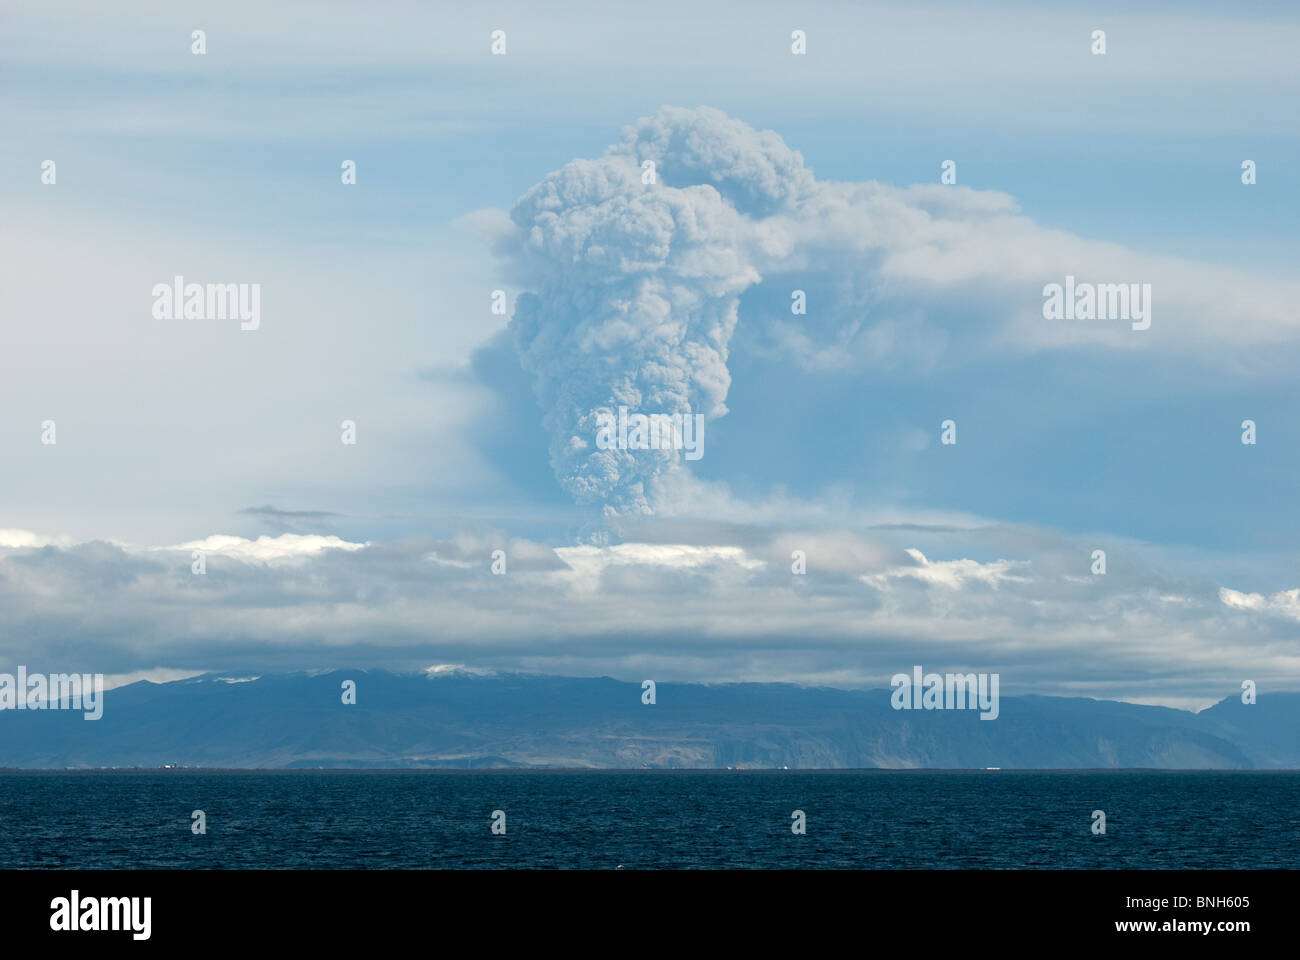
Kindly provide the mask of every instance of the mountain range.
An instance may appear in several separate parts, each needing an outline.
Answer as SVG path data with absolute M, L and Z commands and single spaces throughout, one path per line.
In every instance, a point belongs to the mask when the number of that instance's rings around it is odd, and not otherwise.
M 166 683 L 139 682 L 105 692 L 103 717 L 92 722 L 72 711 L 0 711 L 0 768 L 152 767 L 291 768 L 445 768 L 542 767 L 615 768 L 1056 768 L 1271 769 L 1300 768 L 1300 693 L 1266 693 L 1249 706 L 1234 695 L 1199 713 L 1104 700 L 1036 696 L 1002 697 L 998 718 L 983 721 L 975 710 L 894 710 L 887 690 L 853 690 L 760 683 L 714 685 L 658 683 L 653 704 L 642 703 L 642 685 L 603 678 L 476 674 L 462 671 L 408 674 L 356 670 L 240 678 L 212 674 Z M 345 681 L 355 682 L 355 704 L 343 703 Z

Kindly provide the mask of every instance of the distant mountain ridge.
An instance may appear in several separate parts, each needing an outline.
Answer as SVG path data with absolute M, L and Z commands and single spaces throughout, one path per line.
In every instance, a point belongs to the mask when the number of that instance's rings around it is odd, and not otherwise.
M 1000 717 L 984 722 L 976 711 L 895 711 L 888 690 L 857 691 L 755 683 L 715 685 L 658 683 L 655 705 L 642 704 L 640 684 L 597 678 L 449 673 L 430 675 L 358 670 L 274 675 L 228 683 L 228 673 L 160 684 L 141 682 L 106 692 L 103 718 L 90 722 L 74 711 L 0 711 L 0 766 L 26 768 L 195 766 L 245 768 L 473 768 L 519 766 L 610 768 L 1057 768 L 1300 769 L 1300 693 L 1263 693 L 1253 706 L 1231 697 L 1200 713 L 1109 701 L 1035 696 L 1002 697 Z M 357 704 L 341 703 L 343 681 L 356 681 Z

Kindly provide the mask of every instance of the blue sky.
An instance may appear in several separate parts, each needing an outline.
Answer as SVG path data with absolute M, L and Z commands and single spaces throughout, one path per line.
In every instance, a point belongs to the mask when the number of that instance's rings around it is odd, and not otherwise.
M 542 671 L 873 685 L 914 663 L 1002 670 L 1007 692 L 1079 693 L 1197 706 L 1228 695 L 1246 678 L 1294 689 L 1300 681 L 1294 476 L 1300 464 L 1300 411 L 1292 394 L 1296 327 L 1298 12 L 1284 4 L 1099 4 L 1079 13 L 1036 4 L 758 4 L 737 24 L 722 5 L 566 5 L 563 17 L 519 5 L 231 4 L 9 5 L 0 42 L 6 348 L 0 356 L 0 578 L 14 614 L 0 629 L 0 656 L 31 664 L 59 655 L 111 673 L 453 662 Z M 601 517 L 614 500 L 575 503 L 550 460 L 536 375 L 558 377 L 522 367 L 516 329 L 487 309 L 492 289 L 507 289 L 511 309 L 548 277 L 568 292 L 545 301 L 543 327 L 564 334 L 584 322 L 560 308 L 575 289 L 604 290 L 600 271 L 568 269 L 559 248 L 527 251 L 528 192 L 578 158 L 601 158 L 629 127 L 667 107 L 719 110 L 655 122 L 724 132 L 694 181 L 664 175 L 687 209 L 727 157 L 799 156 L 812 187 L 773 213 L 724 194 L 701 249 L 749 263 L 722 367 L 729 377 L 700 462 L 673 465 L 647 516 Z M 1067 327 L 1037 318 L 1043 282 L 1093 270 L 1097 280 L 1153 283 L 1152 330 L 1099 321 Z M 262 283 L 264 324 L 255 334 L 218 321 L 153 321 L 149 289 L 179 273 L 195 281 Z M 215 554 L 202 624 L 184 616 L 193 543 Z M 493 543 L 520 555 L 507 588 L 485 571 Z M 808 550 L 810 577 L 790 580 L 790 550 Z M 656 614 L 655 590 L 680 598 L 680 616 Z M 788 315 L 794 287 L 809 292 L 807 319 Z M 958 185 L 936 195 L 946 159 L 956 161 Z M 1104 582 L 1088 572 L 1095 548 L 1109 552 Z M 358 422 L 358 445 L 339 445 L 338 423 Z M 808 55 L 790 55 L 790 30 L 807 30 Z M 491 30 L 507 30 L 507 56 L 488 53 Z M 58 445 L 40 445 L 38 424 L 57 420 Z M 958 421 L 958 444 L 938 443 L 943 419 Z M 341 160 L 357 162 L 357 186 L 339 184 Z M 207 30 L 207 55 L 190 53 L 190 30 Z M 790 251 L 762 250 L 767 230 L 782 233 Z M 1092 30 L 1107 30 L 1107 55 L 1089 53 Z M 1239 443 L 1244 418 L 1258 422 L 1258 444 Z M 1258 184 L 1240 183 L 1241 160 L 1257 162 Z M 610 229 L 633 245 L 639 228 L 619 220 Z M 40 183 L 44 159 L 57 161 L 57 185 Z M 116 601 L 90 586 L 125 583 Z M 574 378 L 599 403 L 601 381 Z M 572 230 L 589 212 L 565 206 Z

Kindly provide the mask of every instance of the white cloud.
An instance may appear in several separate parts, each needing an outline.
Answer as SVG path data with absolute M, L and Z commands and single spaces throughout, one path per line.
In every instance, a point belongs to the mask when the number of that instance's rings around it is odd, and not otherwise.
M 1300 621 L 1300 588 L 1280 591 L 1268 596 L 1257 593 L 1246 593 L 1227 588 L 1220 588 L 1219 595 L 1222 603 L 1230 608 L 1268 614 Z
M 863 581 L 877 587 L 885 586 L 891 579 L 910 578 L 929 584 L 956 590 L 970 583 L 981 583 L 996 590 L 1003 582 L 1029 583 L 1030 578 L 1014 572 L 1028 568 L 1028 561 L 1000 560 L 984 563 L 964 558 L 946 561 L 930 561 L 918 550 L 909 547 L 905 552 L 915 560 L 917 565 L 897 567 L 882 573 L 863 576 Z
M 868 530 L 729 528 L 701 520 L 674 524 L 675 540 L 555 548 L 490 532 L 441 541 L 353 544 L 274 537 L 280 543 L 202 538 L 227 550 L 203 577 L 191 574 L 189 555 L 174 548 L 129 548 L 98 542 L 0 551 L 0 604 L 6 612 L 0 661 L 134 678 L 171 678 L 213 671 L 235 678 L 314 667 L 466 665 L 466 669 L 642 677 L 647 669 L 666 679 L 828 682 L 846 686 L 882 686 L 902 664 L 954 665 L 1002 673 L 1005 690 L 1157 700 L 1218 698 L 1236 689 L 1242 675 L 1265 679 L 1277 689 L 1300 686 L 1300 660 L 1290 636 L 1296 617 L 1296 591 L 1251 595 L 1151 570 L 1130 546 L 1108 576 L 1081 580 L 1072 571 L 1088 568 L 1086 546 L 1018 528 L 879 527 Z M 508 573 L 494 577 L 489 554 L 498 547 L 507 550 Z M 790 549 L 807 551 L 807 574 L 791 574 Z M 972 560 L 1016 544 L 1016 560 Z M 430 554 L 454 563 L 428 563 Z
M 733 565 L 743 570 L 752 571 L 763 568 L 764 561 L 749 557 L 743 548 L 731 546 L 698 546 L 686 544 L 623 543 L 609 546 L 580 546 L 555 548 L 554 553 L 573 570 L 580 584 L 593 584 L 603 571 L 611 567 L 627 567 L 640 566 L 679 570 L 693 570 L 719 564 Z
M 106 674 L 104 678 L 104 689 L 112 689 L 143 681 L 160 684 L 187 679 L 198 675 L 204 671 L 196 670 L 183 670 L 158 667 L 150 669 L 121 673 Z
M 230 535 L 213 535 L 200 540 L 158 549 L 191 552 L 196 550 L 207 554 L 231 557 L 245 561 L 269 564 L 298 562 L 328 550 L 354 551 L 363 549 L 369 544 L 344 541 L 336 536 L 283 534 L 273 537 L 264 535 L 252 540 Z
M 0 529 L 0 548 L 26 548 L 56 545 L 68 546 L 72 543 L 71 538 L 43 536 L 25 530 L 11 529 Z

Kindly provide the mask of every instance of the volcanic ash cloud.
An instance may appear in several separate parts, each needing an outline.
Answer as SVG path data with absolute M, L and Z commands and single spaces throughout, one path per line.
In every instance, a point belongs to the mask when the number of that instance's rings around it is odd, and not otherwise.
M 657 489 L 667 473 L 686 469 L 679 449 L 598 449 L 599 417 L 622 408 L 645 414 L 724 416 L 730 377 L 727 367 L 728 345 L 736 326 L 740 293 L 761 280 L 754 249 L 754 217 L 767 217 L 791 205 L 813 182 L 798 153 L 788 149 L 775 133 L 757 131 L 714 110 L 664 109 L 627 129 L 621 141 L 596 160 L 573 160 L 531 189 L 511 211 L 516 230 L 504 246 L 523 287 L 510 326 L 525 369 L 531 374 L 550 437 L 550 458 L 560 483 L 578 502 L 600 504 L 606 515 L 654 513 Z

